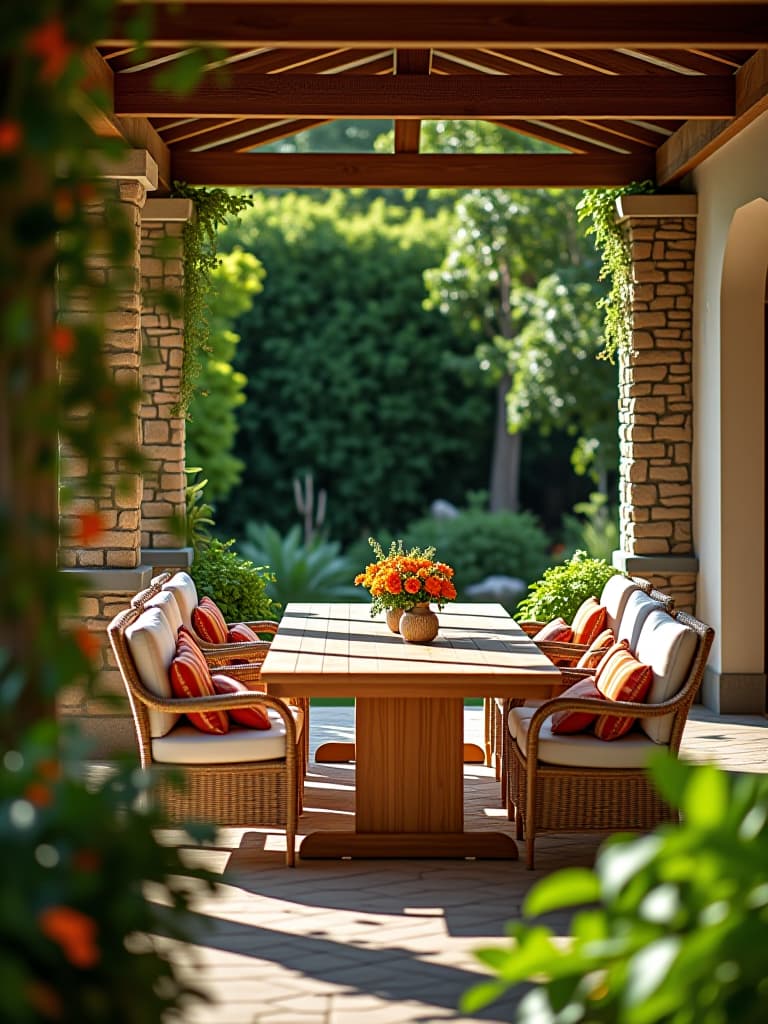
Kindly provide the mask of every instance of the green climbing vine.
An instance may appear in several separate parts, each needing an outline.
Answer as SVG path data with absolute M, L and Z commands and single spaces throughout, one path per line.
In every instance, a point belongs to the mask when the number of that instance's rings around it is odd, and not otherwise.
M 585 234 L 595 236 L 595 246 L 601 255 L 601 268 L 598 280 L 608 280 L 609 292 L 598 301 L 598 308 L 602 310 L 604 319 L 603 348 L 598 357 L 613 362 L 618 352 L 629 345 L 630 335 L 631 269 L 631 255 L 629 243 L 616 217 L 616 200 L 623 195 L 649 193 L 655 190 L 654 183 L 648 179 L 619 187 L 586 190 L 577 207 L 577 214 L 580 221 L 590 217 L 591 223 Z
M 218 264 L 217 251 L 217 229 L 230 217 L 235 216 L 253 203 L 249 196 L 233 194 L 221 188 L 209 189 L 191 186 L 181 182 L 174 182 L 173 193 L 175 197 L 191 199 L 196 216 L 185 224 L 183 233 L 184 253 L 184 307 L 185 341 L 179 400 L 172 413 L 186 416 L 194 391 L 194 386 L 202 365 L 203 354 L 209 350 L 208 344 L 209 332 L 207 299 L 211 273 Z

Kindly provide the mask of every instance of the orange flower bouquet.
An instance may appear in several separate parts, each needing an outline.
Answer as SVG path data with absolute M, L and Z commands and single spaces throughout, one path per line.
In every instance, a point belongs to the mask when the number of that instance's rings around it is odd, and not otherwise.
M 378 612 L 394 609 L 408 610 L 419 604 L 433 602 L 441 611 L 446 601 L 456 599 L 457 593 L 452 580 L 455 571 L 447 564 L 434 559 L 435 549 L 430 547 L 425 549 L 413 548 L 405 551 L 402 540 L 392 542 L 387 553 L 374 538 L 368 538 L 377 560 L 367 566 L 364 572 L 357 575 L 354 582 L 369 590 L 372 599 L 371 615 L 375 616 Z

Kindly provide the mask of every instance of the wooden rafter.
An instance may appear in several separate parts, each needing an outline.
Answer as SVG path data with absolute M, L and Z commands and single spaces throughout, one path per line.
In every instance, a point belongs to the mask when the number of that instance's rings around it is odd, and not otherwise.
M 621 76 L 607 90 L 601 77 L 473 76 L 471 90 L 461 77 L 407 76 L 384 77 L 362 76 L 263 75 L 233 74 L 221 83 L 208 76 L 188 95 L 156 91 L 150 74 L 119 75 L 115 82 L 115 108 L 117 113 L 150 117 L 176 114 L 217 118 L 243 116 L 349 118 L 475 118 L 479 117 L 548 118 L 556 111 L 559 118 L 678 119 L 731 117 L 734 110 L 734 83 L 727 77 L 708 78 L 681 76 Z
M 423 76 L 430 74 L 432 53 L 430 49 L 412 50 L 398 49 L 395 53 L 395 74 Z M 421 120 L 395 119 L 395 127 L 394 148 L 396 153 L 419 153 Z
M 258 154 L 186 153 L 175 151 L 173 157 L 173 176 L 192 184 L 267 187 L 432 187 L 592 187 L 617 185 L 648 176 L 653 170 L 653 154 L 627 156 L 615 155 L 525 154 L 476 156 L 416 154 Z
M 657 6 L 649 18 L 647 3 L 587 3 L 558 5 L 555 17 L 551 5 L 534 3 L 443 5 L 437 15 L 435 6 L 428 3 L 403 4 L 346 3 L 337 7 L 338 16 L 329 16 L 329 7 L 323 4 L 240 3 L 214 2 L 189 4 L 161 3 L 153 5 L 152 46 L 186 45 L 196 42 L 246 48 L 260 46 L 386 46 L 394 48 L 443 48 L 485 46 L 563 48 L 588 46 L 611 49 L 648 47 L 742 49 L 768 44 L 768 20 L 759 4 L 738 2 L 702 4 L 693 12 L 689 4 L 673 2 Z M 124 4 L 117 9 L 113 31 L 102 45 L 116 47 L 131 43 L 130 25 L 136 5 Z

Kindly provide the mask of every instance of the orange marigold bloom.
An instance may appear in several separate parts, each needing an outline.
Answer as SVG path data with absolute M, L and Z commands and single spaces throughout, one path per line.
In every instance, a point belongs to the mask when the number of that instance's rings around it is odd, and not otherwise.
M 0 120 L 0 153 L 12 153 L 20 147 L 22 139 L 22 133 L 20 124 L 16 121 L 8 119 Z
M 411 594 L 417 594 L 421 588 L 421 584 L 418 578 L 414 577 L 409 577 L 405 582 L 404 586 L 406 591 Z
M 49 805 L 52 801 L 52 794 L 50 788 L 42 783 L 38 782 L 31 782 L 25 789 L 24 794 L 25 798 L 31 803 L 38 807 L 43 807 Z
M 392 594 L 398 594 L 402 592 L 402 582 L 397 572 L 390 572 L 387 577 L 386 582 L 386 590 Z
M 355 577 L 354 582 L 355 585 L 360 585 L 364 583 L 366 579 L 365 573 L 360 573 Z
M 439 573 L 445 576 L 453 577 L 454 573 L 454 569 L 450 566 L 445 563 L 437 563 L 437 569 Z
M 73 330 L 69 327 L 57 323 L 53 328 L 51 332 L 51 345 L 56 354 L 64 359 L 68 357 L 74 352 L 76 340 Z
M 430 595 L 435 596 L 439 596 L 442 591 L 442 584 L 439 578 L 430 575 L 425 581 L 425 588 Z
M 65 69 L 74 50 L 73 46 L 66 38 L 63 24 L 60 19 L 54 17 L 38 27 L 27 36 L 26 43 L 26 48 L 28 52 L 40 58 L 42 63 L 40 76 L 43 81 L 53 82 L 60 78 Z
M 95 965 L 101 956 L 95 941 L 97 926 L 94 919 L 71 907 L 61 905 L 47 908 L 40 913 L 38 920 L 42 933 L 61 947 L 66 957 L 74 966 L 87 969 Z
M 453 584 L 449 581 L 443 581 L 441 585 L 441 596 L 446 599 L 451 600 L 457 596 L 457 592 Z

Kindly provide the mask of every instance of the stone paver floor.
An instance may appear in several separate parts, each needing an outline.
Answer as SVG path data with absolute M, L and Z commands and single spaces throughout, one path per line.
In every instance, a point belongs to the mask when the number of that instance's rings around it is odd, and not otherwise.
M 484 975 L 471 950 L 503 940 L 505 922 L 518 915 L 526 893 L 535 880 L 561 866 L 591 864 L 602 838 L 582 835 L 544 835 L 537 839 L 537 870 L 528 873 L 521 862 L 428 860 L 305 862 L 291 870 L 284 867 L 284 838 L 277 829 L 223 829 L 212 848 L 186 850 L 190 863 L 203 864 L 221 876 L 216 896 L 197 900 L 196 942 L 173 945 L 173 955 L 189 978 L 209 993 L 212 1003 L 191 1006 L 184 1017 L 185 1024 L 427 1024 L 434 1022 L 510 1022 L 520 991 L 473 1017 L 462 1016 L 456 1009 L 461 994 Z M 686 729 L 682 751 L 686 759 L 717 762 L 729 769 L 768 772 L 768 720 L 758 717 L 716 717 L 697 707 Z M 354 787 L 353 765 L 316 765 L 313 760 L 306 787 L 305 812 L 300 821 L 300 835 L 319 827 L 351 827 Z M 511 828 L 498 802 L 498 787 L 489 768 L 465 767 L 467 827 Z M 352 708 L 321 707 L 312 710 L 311 746 L 326 740 L 353 738 Z M 482 709 L 470 708 L 464 717 L 467 739 L 481 739 Z M 565 935 L 569 918 L 552 915 L 549 921 Z M 178 841 L 179 833 L 167 832 L 167 841 Z

